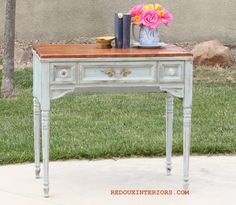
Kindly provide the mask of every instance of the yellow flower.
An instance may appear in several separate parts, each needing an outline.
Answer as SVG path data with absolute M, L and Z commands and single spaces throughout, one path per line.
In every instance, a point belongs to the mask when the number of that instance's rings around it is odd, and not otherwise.
M 141 16 L 140 15 L 136 15 L 133 19 L 133 23 L 135 24 L 139 24 L 139 22 L 141 18 Z
M 147 4 L 147 5 L 143 7 L 143 11 L 145 11 L 149 10 L 154 9 L 154 5 L 152 4 Z
M 164 10 L 160 10 L 158 13 L 160 17 L 163 17 L 165 14 Z
M 158 11 L 162 9 L 162 6 L 159 4 L 155 4 L 155 10 Z

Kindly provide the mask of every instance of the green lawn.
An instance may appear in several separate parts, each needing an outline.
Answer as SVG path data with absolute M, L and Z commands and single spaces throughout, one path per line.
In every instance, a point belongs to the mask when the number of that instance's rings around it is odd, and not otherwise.
M 126 157 L 133 156 L 161 156 L 165 154 L 165 94 L 159 94 L 147 93 L 145 94 L 73 94 L 52 102 L 51 125 L 51 145 L 50 156 L 51 160 L 79 158 L 85 158 L 89 159 L 96 158 Z M 195 81 L 194 84 L 193 107 L 192 126 L 192 144 L 191 149 L 193 154 L 217 154 L 221 153 L 236 154 L 236 148 L 236 72 L 232 70 L 226 70 L 219 68 L 210 69 L 196 68 L 194 72 Z M 0 99 L 0 164 L 4 164 L 20 162 L 33 161 L 33 145 L 32 72 L 30 68 L 25 70 L 17 71 L 15 75 L 16 87 L 16 96 L 9 99 Z M 175 106 L 173 154 L 178 155 L 182 154 L 182 105 L 180 100 L 176 99 Z

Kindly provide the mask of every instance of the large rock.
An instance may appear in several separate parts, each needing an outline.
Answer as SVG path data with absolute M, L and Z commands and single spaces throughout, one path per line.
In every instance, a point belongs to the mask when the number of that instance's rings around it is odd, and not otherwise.
M 193 48 L 192 52 L 194 57 L 193 56 L 193 61 L 195 65 L 206 66 L 217 66 L 226 67 L 231 65 L 230 50 L 229 48 L 225 46 L 218 40 L 211 40 L 213 41 L 209 41 L 198 44 Z

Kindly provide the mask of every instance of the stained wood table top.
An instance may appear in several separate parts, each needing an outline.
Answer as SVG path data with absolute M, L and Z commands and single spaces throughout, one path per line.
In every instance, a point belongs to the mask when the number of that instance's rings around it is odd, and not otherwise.
M 126 48 L 128 49 L 116 48 L 102 49 L 96 48 L 96 45 L 92 44 L 39 44 L 33 46 L 33 48 L 40 58 L 101 58 L 136 57 L 169 57 L 188 56 L 192 56 L 192 53 L 174 45 L 169 45 L 165 48 Z

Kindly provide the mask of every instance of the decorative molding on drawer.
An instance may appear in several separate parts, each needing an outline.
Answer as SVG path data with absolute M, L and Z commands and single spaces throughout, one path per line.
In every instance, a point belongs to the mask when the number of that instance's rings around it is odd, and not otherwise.
M 159 61 L 159 82 L 162 83 L 169 83 L 174 82 L 172 83 L 179 82 L 183 82 L 184 80 L 184 62 L 180 61 L 168 62 L 161 61 L 160 63 Z
M 51 63 L 50 66 L 51 76 L 50 74 L 51 78 L 50 80 L 51 84 L 75 84 L 76 82 L 75 76 L 77 75 L 75 74 L 76 68 L 76 63 Z
M 80 84 L 84 84 L 88 83 L 93 84 L 106 84 L 110 82 L 115 83 L 153 83 L 157 82 L 156 75 L 157 62 L 153 61 L 149 62 L 135 62 L 129 61 L 127 62 L 102 62 L 94 63 L 92 62 L 88 63 L 82 62 L 84 63 L 79 63 L 80 77 Z

